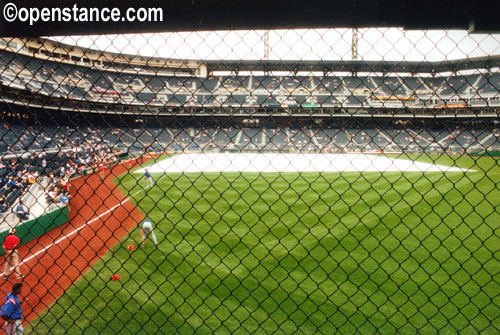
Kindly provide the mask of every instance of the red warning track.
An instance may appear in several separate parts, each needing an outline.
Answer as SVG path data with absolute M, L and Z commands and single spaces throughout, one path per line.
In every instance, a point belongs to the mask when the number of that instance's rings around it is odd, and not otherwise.
M 101 172 L 73 180 L 71 190 L 72 197 L 69 212 L 70 219 L 68 223 L 20 247 L 19 251 L 21 266 L 21 272 L 25 275 L 23 291 L 24 300 L 23 311 L 26 323 L 36 318 L 44 309 L 52 304 L 68 288 L 143 219 L 142 214 L 113 183 L 113 178 L 124 173 L 136 165 L 136 160 L 120 164 L 104 170 L 104 178 L 101 179 Z M 12 288 L 12 283 L 19 282 L 12 273 L 8 280 L 1 284 L 1 301 Z

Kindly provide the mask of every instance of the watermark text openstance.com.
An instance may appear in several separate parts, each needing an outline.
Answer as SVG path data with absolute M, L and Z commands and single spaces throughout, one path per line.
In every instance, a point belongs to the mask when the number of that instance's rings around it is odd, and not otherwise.
M 163 22 L 163 8 L 129 8 L 123 13 L 118 7 L 110 8 L 82 7 L 76 4 L 69 7 L 57 7 L 53 8 L 41 7 L 19 7 L 12 3 L 7 3 L 3 9 L 3 16 L 5 21 L 10 22 L 16 21 L 29 23 L 30 27 L 39 22 L 95 22 Z

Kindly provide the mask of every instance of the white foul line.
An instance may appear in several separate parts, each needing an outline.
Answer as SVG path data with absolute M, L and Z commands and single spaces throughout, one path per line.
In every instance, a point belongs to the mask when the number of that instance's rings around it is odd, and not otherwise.
M 119 203 L 96 217 L 85 223 L 70 233 L 56 240 L 56 241 L 33 254 L 27 258 L 23 259 L 24 260 L 18 264 L 20 265 L 26 263 L 40 254 L 44 252 L 53 246 L 70 237 L 87 226 L 93 223 L 101 218 L 111 212 L 118 207 L 131 200 L 129 197 L 127 199 L 123 200 Z M 140 192 L 144 191 L 144 188 L 134 193 L 131 197 L 135 197 Z

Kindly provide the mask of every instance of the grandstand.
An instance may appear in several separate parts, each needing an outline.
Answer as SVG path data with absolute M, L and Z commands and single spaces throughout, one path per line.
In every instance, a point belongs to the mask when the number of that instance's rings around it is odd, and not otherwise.
M 5 43 L 0 56 L 0 63 L 4 68 L 2 75 L 2 88 L 5 94 L 27 96 L 32 100 L 44 101 L 47 97 L 71 100 L 73 105 L 85 107 L 94 102 L 103 109 L 113 108 L 120 110 L 147 106 L 148 110 L 163 115 L 171 114 L 173 109 L 183 106 L 187 106 L 199 112 L 216 109 L 242 110 L 253 115 L 263 109 L 275 109 L 281 112 L 298 113 L 334 113 L 339 111 L 355 114 L 383 114 L 389 110 L 399 115 L 415 113 L 429 115 L 446 115 L 449 110 L 468 107 L 466 111 L 496 118 L 496 113 L 490 109 L 500 107 L 500 74 L 491 71 L 500 60 L 499 56 L 452 62 L 446 66 L 441 63 L 429 67 L 429 63 L 408 62 L 404 64 L 376 63 L 365 69 L 353 60 L 347 67 L 345 63 L 332 64 L 320 75 L 296 76 L 268 75 L 215 75 L 221 69 L 208 63 L 199 65 L 209 77 L 184 73 L 174 68 L 171 75 L 160 73 L 149 75 L 150 71 L 131 68 L 126 72 L 116 72 L 117 64 L 106 64 L 102 62 L 96 68 L 79 57 L 71 57 L 72 53 L 80 55 L 85 51 L 66 46 L 66 57 L 74 60 L 61 63 L 46 59 L 35 52 L 30 56 L 23 56 L 22 50 L 28 41 Z M 276 65 L 264 63 L 253 72 L 266 71 L 284 71 L 294 68 L 293 62 Z M 457 74 L 476 65 L 476 74 L 464 75 Z M 45 108 L 63 108 L 60 101 L 55 100 Z M 347 71 L 353 72 L 350 76 L 333 74 Z M 315 64 L 309 65 L 309 71 L 315 71 Z M 45 40 L 38 40 L 39 45 L 44 45 Z M 369 71 L 367 75 L 361 75 L 361 71 Z M 241 65 L 239 71 L 246 69 Z M 455 74 L 441 74 L 450 72 Z
M 431 124 L 439 129 L 436 118 L 451 119 L 462 118 L 465 125 L 471 117 L 494 129 L 500 105 L 500 74 L 491 70 L 500 59 L 496 56 L 464 62 L 458 61 L 445 65 L 437 62 L 431 67 L 428 63 L 392 64 L 381 62 L 370 66 L 371 74 L 360 76 L 356 70 L 365 70 L 362 62 L 349 64 L 353 74 L 334 76 L 336 70 L 345 72 L 345 63 L 331 64 L 327 72 L 308 76 L 258 75 L 217 75 L 220 69 L 215 63 L 198 64 L 203 70 L 194 73 L 208 73 L 208 77 L 173 70 L 175 75 L 155 74 L 131 68 L 126 72 L 117 72 L 118 64 L 109 64 L 98 58 L 87 60 L 81 56 L 90 52 L 64 45 L 57 45 L 57 50 L 66 57 L 63 63 L 57 63 L 54 55 L 48 59 L 45 53 L 34 52 L 33 45 L 50 45 L 55 48 L 54 43 L 46 40 L 18 40 L 5 44 L 0 54 L 0 63 L 3 67 L 1 88 L 5 103 L 24 106 L 36 109 L 86 112 L 93 114 L 135 115 L 134 126 L 116 127 L 117 135 L 108 134 L 105 128 L 100 130 L 107 145 L 125 150 L 140 151 L 153 149 L 157 152 L 185 150 L 239 150 L 358 151 L 419 152 L 459 152 L 472 148 L 490 148 L 498 151 L 497 132 L 484 132 L 476 129 L 455 134 L 455 129 L 418 130 Z M 29 133 L 6 132 L 2 151 L 40 150 L 50 144 L 43 138 L 52 138 L 50 126 L 44 134 L 39 126 Z M 87 135 L 74 127 L 66 130 L 70 136 L 64 140 L 53 141 L 52 145 L 64 145 L 63 141 L 79 145 Z M 183 131 L 169 125 L 173 115 L 187 129 Z M 359 130 L 367 121 L 370 134 L 361 137 Z M 272 66 L 277 70 L 285 70 L 291 66 L 285 62 Z M 460 73 L 477 65 L 476 74 L 460 75 Z M 191 121 L 192 116 L 209 119 L 202 124 Z M 109 116 L 106 124 L 119 124 L 120 120 Z M 263 62 L 256 72 L 261 72 L 272 65 Z M 348 116 L 364 118 L 357 126 Z M 296 116 L 292 122 L 281 120 L 290 115 Z M 320 62 L 308 64 L 313 71 Z M 330 128 L 318 132 L 318 125 Z M 411 69 L 412 73 L 397 73 Z M 380 131 L 388 125 L 394 128 Z M 239 66 L 245 70 L 245 63 Z M 59 118 L 52 113 L 51 118 Z

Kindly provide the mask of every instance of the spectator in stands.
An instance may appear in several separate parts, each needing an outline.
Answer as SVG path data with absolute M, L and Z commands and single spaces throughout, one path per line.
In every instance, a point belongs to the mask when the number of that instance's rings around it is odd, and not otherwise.
M 36 181 L 38 174 L 39 173 L 28 173 L 27 176 L 27 180 L 29 184 L 34 184 Z
M 50 205 L 51 204 L 55 202 L 56 202 L 57 196 L 57 187 L 53 186 L 49 189 L 49 190 L 47 194 L 47 201 Z
M 15 170 L 17 166 L 18 165 L 16 160 L 12 159 L 9 163 L 9 167 L 11 170 Z
M 61 181 L 62 188 L 61 186 L 61 188 L 64 193 L 64 194 L 69 195 L 70 187 L 71 185 L 68 179 L 66 178 Z
M 17 177 L 11 177 L 8 183 L 7 184 L 8 188 L 12 189 L 21 187 L 20 183 L 17 181 Z
M 59 195 L 57 199 L 57 202 L 63 205 L 68 205 L 69 201 L 68 197 L 64 194 L 63 193 L 59 194 Z
M 22 200 L 20 200 L 18 205 L 16 207 L 16 213 L 19 218 L 24 221 L 29 219 L 29 211 L 27 207 L 24 204 Z

